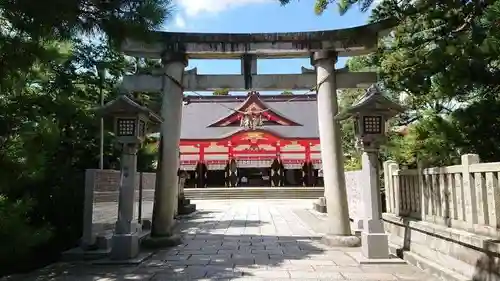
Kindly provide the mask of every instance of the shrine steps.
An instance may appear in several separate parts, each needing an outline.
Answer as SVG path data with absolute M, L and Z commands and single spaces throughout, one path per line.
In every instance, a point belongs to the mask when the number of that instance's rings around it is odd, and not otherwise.
M 234 187 L 230 188 L 226 187 L 224 188 L 195 188 L 185 189 L 184 192 L 186 198 L 194 200 L 212 200 L 235 199 L 315 199 L 324 196 L 324 187 Z

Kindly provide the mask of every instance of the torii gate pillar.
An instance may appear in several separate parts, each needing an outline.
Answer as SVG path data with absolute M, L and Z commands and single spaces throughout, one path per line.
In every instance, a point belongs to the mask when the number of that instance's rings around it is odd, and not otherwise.
M 179 151 L 182 113 L 183 91 L 182 83 L 183 81 L 184 70 L 188 61 L 185 53 L 165 53 L 162 57 L 162 63 L 164 67 L 161 110 L 161 115 L 164 121 L 161 125 L 159 156 L 155 190 L 152 224 L 152 239 L 165 239 L 165 243 L 158 244 L 176 244 L 172 239 L 172 229 L 175 221 L 174 217 L 177 208 L 178 198 L 178 183 Z M 173 239 L 179 241 L 181 240 L 175 237 Z
M 324 237 L 323 241 L 332 246 L 346 246 L 355 247 L 360 245 L 360 239 L 352 235 L 349 218 L 347 194 L 345 181 L 344 164 L 341 141 L 341 135 L 339 122 L 335 118 L 338 112 L 337 91 L 335 69 L 335 64 L 337 61 L 337 53 L 332 50 L 324 50 L 313 53 L 311 60 L 312 64 L 316 67 L 317 75 L 317 92 L 318 118 L 321 152 L 321 156 L 323 167 L 325 194 L 328 217 L 328 234 Z

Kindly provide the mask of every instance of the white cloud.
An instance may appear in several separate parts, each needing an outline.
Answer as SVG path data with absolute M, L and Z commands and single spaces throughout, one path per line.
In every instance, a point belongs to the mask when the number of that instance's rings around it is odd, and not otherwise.
M 182 29 L 186 27 L 186 22 L 182 15 L 177 15 L 174 20 L 174 23 L 175 27 L 180 28 Z
M 177 4 L 187 16 L 195 16 L 201 13 L 217 13 L 240 6 L 265 3 L 270 2 L 276 0 L 178 0 Z

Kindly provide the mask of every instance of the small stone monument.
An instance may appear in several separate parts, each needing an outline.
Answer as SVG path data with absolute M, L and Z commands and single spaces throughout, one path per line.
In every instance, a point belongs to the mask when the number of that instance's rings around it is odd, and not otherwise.
M 115 231 L 112 239 L 111 254 L 110 258 L 113 260 L 130 260 L 136 258 L 139 253 L 140 235 L 142 228 L 134 217 L 136 204 L 135 193 L 137 182 L 137 151 L 139 146 L 145 139 L 148 129 L 157 124 L 161 123 L 163 119 L 145 107 L 140 105 L 125 95 L 124 94 L 100 109 L 101 115 L 109 121 L 112 121 L 117 144 L 122 149 L 121 164 L 121 176 L 119 186 L 118 217 L 115 226 Z
M 381 216 L 381 201 L 379 181 L 379 162 L 378 158 L 380 145 L 385 140 L 386 124 L 387 120 L 404 111 L 404 109 L 398 104 L 393 102 L 383 95 L 377 86 L 373 85 L 367 91 L 353 106 L 335 117 L 341 121 L 352 117 L 355 121 L 355 134 L 358 139 L 359 148 L 362 150 L 362 181 L 367 186 L 361 186 L 362 198 L 361 204 L 364 204 L 363 229 L 361 233 L 362 255 L 357 256 L 356 253 L 352 253 L 353 257 L 361 263 L 395 263 L 404 261 L 396 259 L 390 259 L 388 241 L 388 235 L 385 233 Z
M 188 173 L 185 171 L 180 171 L 179 174 L 179 187 L 178 208 L 178 215 L 185 215 L 190 214 L 196 211 L 196 205 L 191 203 L 189 199 L 185 197 L 184 191 L 184 187 L 186 183 L 188 177 Z

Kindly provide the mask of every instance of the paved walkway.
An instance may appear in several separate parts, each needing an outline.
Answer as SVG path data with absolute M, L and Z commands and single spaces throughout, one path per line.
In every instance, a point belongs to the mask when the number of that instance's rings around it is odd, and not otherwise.
M 319 242 L 321 218 L 310 212 L 311 200 L 234 200 L 230 201 L 209 201 L 197 202 L 199 212 L 179 224 L 179 229 L 184 235 L 184 244 L 173 248 L 157 251 L 147 260 L 138 266 L 99 266 L 88 263 L 59 263 L 17 280 L 91 281 L 134 280 L 164 281 L 189 280 L 325 280 L 365 280 L 369 281 L 404 280 L 436 280 L 420 270 L 409 265 L 359 265 L 349 255 L 349 251 L 359 251 L 359 248 L 329 248 Z

